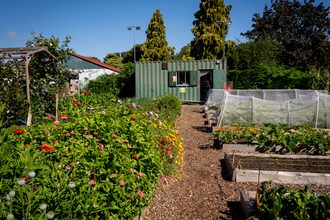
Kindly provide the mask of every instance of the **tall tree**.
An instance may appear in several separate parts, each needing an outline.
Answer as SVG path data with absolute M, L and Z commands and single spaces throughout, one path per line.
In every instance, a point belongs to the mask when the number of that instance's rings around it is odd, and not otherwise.
M 175 47 L 169 47 L 166 38 L 166 32 L 164 22 L 162 16 L 159 9 L 157 9 L 153 14 L 153 16 L 148 25 L 148 28 L 145 33 L 147 34 L 147 38 L 146 42 L 141 46 L 142 53 L 143 51 L 141 60 L 144 61 L 160 61 L 173 60 L 174 58 L 174 53 Z
M 123 58 L 122 61 L 124 64 L 127 63 L 131 62 L 134 63 L 134 47 L 132 47 L 132 49 L 128 51 L 124 52 L 124 54 L 122 58 Z M 136 61 L 138 61 L 142 58 L 142 54 L 141 47 L 143 44 L 137 44 L 136 46 L 135 44 L 136 57 Z
M 325 39 L 330 36 L 330 28 L 329 7 L 325 8 L 322 3 L 316 6 L 312 5 L 316 0 L 305 0 L 303 4 L 297 0 L 271 0 L 271 7 L 265 6 L 262 18 L 259 13 L 254 14 L 252 21 L 254 22 L 252 30 L 245 33 L 241 33 L 241 35 L 256 39 L 263 37 L 268 37 L 281 44 L 282 57 L 282 62 L 286 65 L 304 70 L 311 66 L 328 64 L 326 64 L 326 53 L 330 46 Z
M 114 53 L 108 53 L 106 57 L 105 57 L 103 62 L 114 67 L 121 69 L 123 64 L 122 63 L 122 58 L 118 58 L 120 57 L 118 56 Z
M 189 42 L 187 45 L 183 46 L 179 52 L 175 54 L 175 60 L 182 60 L 183 56 L 187 53 L 187 49 L 188 51 L 190 47 L 191 46 Z
M 199 4 L 199 11 L 195 12 L 194 15 L 196 19 L 193 23 L 195 27 L 191 29 L 195 37 L 195 38 L 191 43 L 191 48 L 188 55 L 184 55 L 184 59 L 192 59 L 200 60 L 215 59 L 219 59 L 223 57 L 223 53 L 224 43 L 227 48 L 235 44 L 233 41 L 224 42 L 225 38 L 225 35 L 227 35 L 229 26 L 227 22 L 223 23 L 219 23 L 218 21 L 227 21 L 231 20 L 229 16 L 233 5 L 227 5 L 225 8 L 224 0 L 202 0 Z

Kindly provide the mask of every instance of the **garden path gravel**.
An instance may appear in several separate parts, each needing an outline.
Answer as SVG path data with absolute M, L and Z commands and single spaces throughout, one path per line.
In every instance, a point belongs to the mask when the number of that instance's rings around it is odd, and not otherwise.
M 201 105 L 183 105 L 182 114 L 177 123 L 177 129 L 183 138 L 184 156 L 184 163 L 182 176 L 178 176 L 174 178 L 167 177 L 169 183 L 159 187 L 158 193 L 153 199 L 151 204 L 146 210 L 146 214 L 143 220 L 167 219 L 172 220 L 187 219 L 192 220 L 203 219 L 245 219 L 244 213 L 240 206 L 240 191 L 255 191 L 258 183 L 238 183 L 230 181 L 228 172 L 223 161 L 225 152 L 231 152 L 227 150 L 218 150 L 213 147 L 213 140 L 208 140 L 211 134 L 207 132 L 210 126 L 203 124 L 206 120 L 200 112 Z M 309 185 L 310 191 L 315 192 L 330 194 L 330 186 L 318 185 Z M 305 185 L 289 184 L 285 184 L 286 188 L 303 189 Z M 282 184 L 272 184 L 271 187 L 278 187 Z

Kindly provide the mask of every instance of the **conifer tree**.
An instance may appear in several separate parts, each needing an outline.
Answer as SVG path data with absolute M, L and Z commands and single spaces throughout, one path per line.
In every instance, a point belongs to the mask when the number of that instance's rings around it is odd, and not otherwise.
M 227 35 L 229 26 L 227 22 L 220 24 L 216 21 L 227 21 L 231 20 L 229 16 L 231 11 L 232 5 L 227 5 L 225 8 L 224 0 L 202 0 L 199 4 L 200 10 L 194 13 L 196 20 L 192 22 L 195 27 L 191 29 L 195 37 L 195 38 L 191 43 L 191 47 L 183 57 L 183 59 L 188 60 L 194 59 L 198 60 L 202 60 L 219 59 L 223 58 L 223 51 L 224 45 L 225 35 Z M 235 44 L 233 41 L 226 41 L 226 51 Z
M 142 52 L 142 56 L 141 60 L 144 61 L 160 61 L 173 60 L 174 58 L 174 47 L 169 47 L 167 42 L 166 39 L 165 27 L 163 19 L 159 9 L 157 9 L 153 14 L 153 16 L 148 25 L 148 28 L 146 32 L 147 36 L 146 44 L 145 42 L 141 47 Z

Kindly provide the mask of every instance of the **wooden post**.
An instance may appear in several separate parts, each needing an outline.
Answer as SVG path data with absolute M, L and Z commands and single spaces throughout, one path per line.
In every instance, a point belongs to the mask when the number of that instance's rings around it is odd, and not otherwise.
M 26 75 L 26 79 L 27 95 L 27 100 L 29 105 L 28 109 L 28 113 L 27 124 L 29 127 L 31 124 L 32 118 L 31 109 L 30 96 L 29 79 L 28 62 L 28 58 L 29 57 L 25 56 L 25 63 Z

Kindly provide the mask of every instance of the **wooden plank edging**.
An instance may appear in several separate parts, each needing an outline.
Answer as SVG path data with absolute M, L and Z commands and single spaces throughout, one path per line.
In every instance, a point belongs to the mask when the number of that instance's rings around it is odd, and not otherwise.
M 260 170 L 260 182 L 267 181 L 271 180 L 276 183 L 288 183 L 308 185 L 309 184 L 315 184 L 330 185 L 330 173 L 316 173 L 296 172 L 276 171 Z M 235 168 L 229 157 L 230 156 L 226 153 L 224 158 L 228 170 L 231 177 L 232 181 L 241 182 L 258 182 L 258 178 L 259 172 L 258 170 L 242 170 Z M 302 155 L 277 155 L 280 156 L 304 156 Z M 236 153 L 236 155 L 241 155 L 243 154 Z

